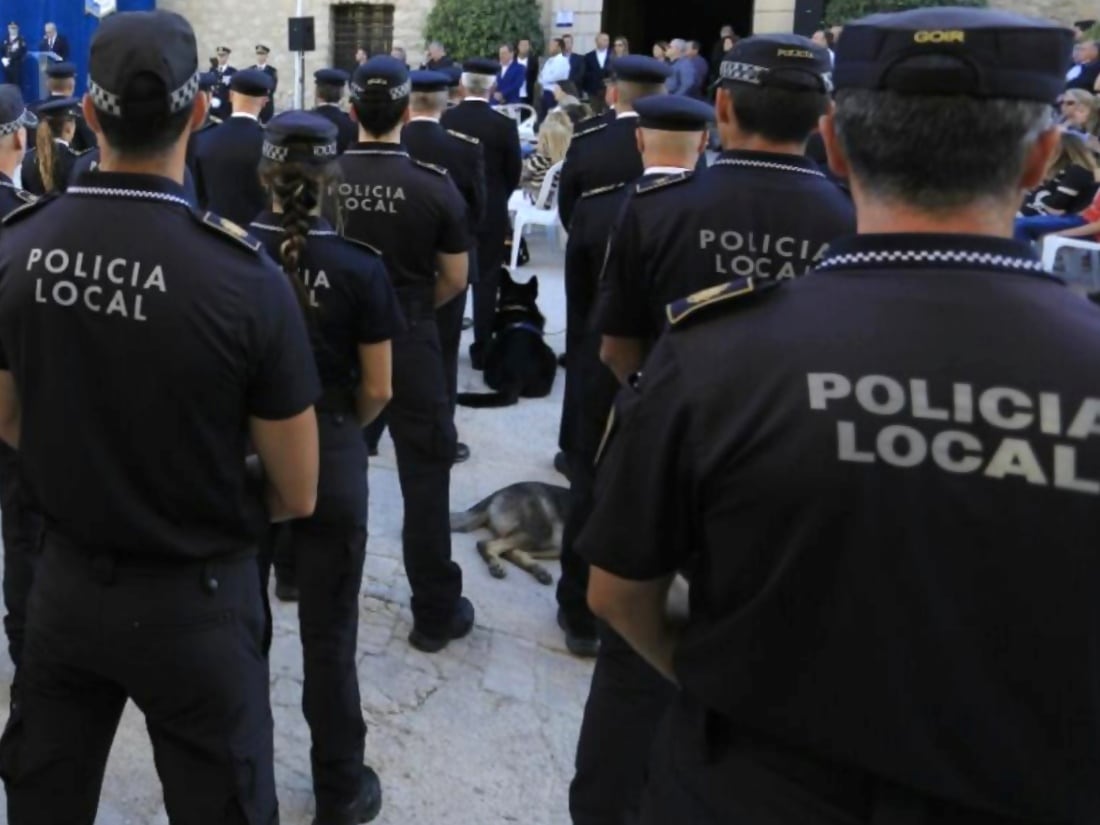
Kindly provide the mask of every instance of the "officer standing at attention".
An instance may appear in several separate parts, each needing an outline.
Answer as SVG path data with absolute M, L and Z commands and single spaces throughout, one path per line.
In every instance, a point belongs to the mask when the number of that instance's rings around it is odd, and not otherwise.
M 0 248 L 0 437 L 20 451 L 26 478 L 48 524 L 29 610 L 19 695 L 0 743 L 0 773 L 5 783 L 9 822 L 93 822 L 111 742 L 128 698 L 144 713 L 162 783 L 168 819 L 175 824 L 277 821 L 268 669 L 260 648 L 265 623 L 254 548 L 264 521 L 307 517 L 314 509 L 318 467 L 317 423 L 312 404 L 321 392 L 306 329 L 291 287 L 255 241 L 212 214 L 194 212 L 181 192 L 187 135 L 204 117 L 194 33 L 182 16 L 158 11 L 113 14 L 102 20 L 91 44 L 89 89 L 83 112 L 99 138 L 104 167 L 65 193 L 8 215 Z M 265 471 L 264 497 L 245 471 L 246 441 L 252 443 Z
M 405 65 L 388 56 L 377 56 L 358 67 L 351 81 L 352 113 L 360 128 L 360 142 L 339 159 L 344 178 L 338 189 L 345 218 L 345 236 L 379 248 L 409 328 L 393 340 L 394 397 L 387 414 L 395 446 L 399 479 L 404 500 L 403 557 L 411 588 L 414 625 L 408 642 L 423 652 L 436 652 L 469 633 L 474 623 L 474 607 L 462 594 L 462 569 L 452 561 L 449 519 L 449 484 L 456 443 L 435 312 L 465 290 L 469 241 L 463 199 L 444 168 L 413 160 L 401 144 L 402 127 L 407 120 L 411 85 Z
M 2 511 L 3 565 L 3 593 L 6 610 L 4 627 L 8 640 L 10 658 L 18 670 L 21 662 L 28 596 L 33 579 L 34 564 L 42 528 L 41 517 L 23 480 L 16 450 L 0 442 L 0 507 Z M 36 200 L 33 195 L 16 187 L 13 179 L 25 153 L 28 139 L 28 128 L 36 123 L 35 117 L 26 108 L 20 90 L 12 84 L 0 85 L 0 218 Z
M 673 301 L 736 276 L 760 280 L 797 278 L 822 259 L 830 242 L 855 230 L 855 215 L 850 199 L 804 154 L 806 142 L 830 104 L 832 64 L 828 50 L 801 36 L 776 34 L 741 39 L 722 61 L 716 114 L 724 150 L 712 166 L 700 173 L 667 167 L 679 157 L 694 162 L 706 143 L 706 121 L 716 113 L 711 107 L 676 95 L 638 102 L 639 138 L 648 173 L 634 188 L 615 230 L 603 278 L 596 324 L 603 336 L 602 358 L 622 382 L 641 367 L 643 356 L 667 325 L 666 306 Z
M 1100 488 L 1100 312 L 1043 270 L 1029 247 L 1012 241 L 1013 219 L 1023 193 L 1040 182 L 1060 138 L 1049 113 L 1064 84 L 1073 35 L 1055 24 L 997 11 L 932 8 L 875 16 L 846 25 L 835 54 L 836 109 L 821 122 L 832 168 L 852 182 L 860 235 L 836 241 L 811 277 L 781 281 L 737 280 L 682 299 L 668 308 L 670 329 L 651 354 L 635 389 L 625 392 L 599 473 L 597 506 L 582 536 L 582 550 L 592 562 L 590 602 L 680 693 L 654 744 L 641 823 L 1032 823 L 1100 821 L 1100 620 L 1100 523 L 1095 519 Z M 668 621 L 663 606 L 672 574 L 686 567 L 693 575 L 687 624 Z
M 472 59 L 464 62 L 461 84 L 465 92 L 463 101 L 445 112 L 441 120 L 443 127 L 479 139 L 484 155 L 487 195 L 485 217 L 477 237 L 476 280 L 472 278 L 473 292 L 474 342 L 470 350 L 471 362 L 474 369 L 483 369 L 485 350 L 491 339 L 496 312 L 501 268 L 505 257 L 505 242 L 511 230 L 508 214 L 508 200 L 519 184 L 522 168 L 517 122 L 491 107 L 488 99 L 501 69 L 496 60 Z
M 278 86 L 278 70 L 266 63 L 271 50 L 266 45 L 258 44 L 255 48 L 257 63 L 251 68 L 267 75 L 270 81 L 270 89 L 268 99 L 259 116 L 260 122 L 265 125 L 274 115 L 274 96 Z
M 323 68 L 314 72 L 315 84 L 315 93 L 317 104 L 313 111 L 333 123 L 338 129 L 337 147 L 339 155 L 358 140 L 358 128 L 347 112 L 340 106 L 349 77 L 346 71 L 332 68 Z
M 71 146 L 80 112 L 80 101 L 75 98 L 58 98 L 39 105 L 36 113 L 39 118 L 35 136 L 35 146 L 25 154 L 21 170 L 21 178 L 24 188 L 36 195 L 61 192 L 67 188 L 72 168 L 78 156 Z
M 312 733 L 311 756 L 318 825 L 367 822 L 377 817 L 383 795 L 377 773 L 363 764 L 366 727 L 363 720 L 356 664 L 359 595 L 367 541 L 367 456 L 361 428 L 376 418 L 391 398 L 391 339 L 400 331 L 403 319 L 378 252 L 342 238 L 319 213 L 326 189 L 336 184 L 337 128 L 316 114 L 290 111 L 274 118 L 267 126 L 259 175 L 273 196 L 273 210 L 261 214 L 249 227 L 283 268 L 298 296 L 314 337 L 314 356 L 324 390 L 317 407 L 321 459 L 317 506 L 312 517 L 285 524 L 294 561 L 304 665 L 303 708 Z
M 572 221 L 574 208 L 584 192 L 594 198 L 582 212 L 582 219 L 596 222 L 594 227 L 568 223 L 570 238 L 566 249 L 567 351 L 569 358 L 559 443 L 564 452 L 554 460 L 576 486 L 574 501 L 563 537 L 561 571 L 556 593 L 559 608 L 557 620 L 564 633 L 567 648 L 577 656 L 595 656 L 598 643 L 596 622 L 587 604 L 587 563 L 572 550 L 584 513 L 592 475 L 591 460 L 602 434 L 602 424 L 594 425 L 599 435 L 586 439 L 583 421 L 604 421 L 616 389 L 597 357 L 598 347 L 592 347 L 587 332 L 610 227 L 617 213 L 610 211 L 613 202 L 617 206 L 620 195 L 611 192 L 639 177 L 644 170 L 635 132 L 637 121 L 633 103 L 647 96 L 663 94 L 668 65 L 647 56 L 625 56 L 613 62 L 614 79 L 606 97 L 617 119 L 602 121 L 576 135 L 567 153 L 559 191 L 559 208 L 562 221 Z M 567 206 L 561 199 L 567 188 L 576 194 Z
M 230 96 L 230 82 L 237 69 L 227 63 L 232 50 L 225 46 L 221 46 L 216 49 L 217 63 L 213 70 L 219 79 L 212 96 L 212 115 L 224 121 L 232 114 L 233 106 Z
M 35 109 L 43 103 L 61 98 L 72 98 L 75 94 L 76 65 L 68 62 L 49 63 L 45 71 L 47 76 L 46 83 L 48 95 L 45 99 L 35 103 L 31 109 Z M 77 115 L 75 133 L 70 147 L 77 153 L 82 153 L 96 147 L 96 139 L 94 134 L 82 117 Z
M 477 236 L 486 212 L 486 190 L 484 153 L 479 138 L 442 127 L 440 120 L 447 107 L 449 76 L 441 72 L 415 71 L 410 73 L 412 92 L 410 100 L 410 119 L 402 131 L 402 141 L 413 158 L 440 166 L 447 170 L 466 203 L 467 224 L 471 239 Z M 466 289 L 461 294 L 437 310 L 437 322 L 444 358 L 448 395 L 453 416 L 456 407 L 458 359 L 466 299 Z M 456 448 L 456 463 L 467 460 L 470 455 L 469 446 L 459 441 Z M 476 269 L 476 248 L 470 250 L 470 270 Z
M 264 73 L 253 68 L 233 73 L 231 84 L 232 115 L 218 127 L 196 136 L 193 154 L 193 169 L 200 207 L 210 210 L 239 225 L 246 225 L 266 206 L 267 198 L 258 178 L 257 169 L 262 154 L 263 130 L 259 117 L 271 94 L 271 79 Z

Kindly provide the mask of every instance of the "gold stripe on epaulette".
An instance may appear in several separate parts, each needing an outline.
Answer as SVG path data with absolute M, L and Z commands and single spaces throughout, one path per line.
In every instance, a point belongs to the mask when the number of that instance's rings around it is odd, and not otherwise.
M 637 184 L 635 188 L 636 194 L 644 194 L 686 181 L 692 179 L 693 173 L 689 171 L 685 171 L 679 173 L 663 176 L 650 181 L 644 181 Z
M 576 133 L 573 138 L 574 140 L 600 131 L 608 127 L 608 123 L 604 122 L 591 128 Z
M 447 133 L 452 136 L 459 139 L 475 145 L 480 145 L 480 139 L 477 137 L 451 129 L 446 129 Z
M 605 186 L 599 187 L 583 192 L 581 196 L 582 199 L 591 197 L 619 190 L 625 187 L 626 183 L 618 183 Z
M 666 315 L 671 326 L 675 326 L 700 309 L 725 300 L 752 293 L 755 289 L 753 278 L 746 278 L 743 283 L 737 281 L 725 283 L 696 292 L 666 306 Z
M 444 176 L 448 174 L 446 168 L 435 164 L 414 159 L 414 163 L 421 167 L 428 169 L 440 175 Z

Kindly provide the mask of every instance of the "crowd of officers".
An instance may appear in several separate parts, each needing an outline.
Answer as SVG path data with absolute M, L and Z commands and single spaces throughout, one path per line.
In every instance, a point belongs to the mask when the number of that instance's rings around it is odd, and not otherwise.
M 1059 26 L 1000 12 L 945 8 L 876 16 L 847 26 L 835 54 L 793 34 L 745 38 L 722 58 L 715 104 L 664 94 L 669 66 L 646 56 L 616 59 L 606 93 L 609 110 L 579 127 L 561 174 L 559 209 L 569 232 L 566 262 L 568 375 L 559 444 L 568 456 L 573 505 L 565 531 L 558 620 L 573 653 L 597 656 L 569 797 L 575 825 L 698 823 L 1094 823 L 1100 816 L 1100 624 L 1097 619 L 1100 398 L 1088 394 L 1100 342 L 1098 310 L 1042 270 L 1032 250 L 1009 239 L 1020 194 L 1040 180 L 1057 141 L 1049 108 L 1061 89 L 1073 35 Z M 469 60 L 458 78 L 377 56 L 354 72 L 318 71 L 318 109 L 264 118 L 274 84 L 263 70 L 234 71 L 227 86 L 232 115 L 216 126 L 207 120 L 217 79 L 201 75 L 191 25 L 168 12 L 110 15 L 92 41 L 88 96 L 63 99 L 98 138 L 96 155 L 59 196 L 36 199 L 11 184 L 34 122 L 14 88 L 0 94 L 0 439 L 0 491 L 4 515 L 6 627 L 16 675 L 0 759 L 12 825 L 93 821 L 111 740 L 127 698 L 145 714 L 172 823 L 277 823 L 267 660 L 271 623 L 265 592 L 273 563 L 298 598 L 317 825 L 370 822 L 381 811 L 381 780 L 367 765 L 356 663 L 358 596 L 366 549 L 368 427 L 384 415 L 394 441 L 405 511 L 402 539 L 414 621 L 409 644 L 429 654 L 470 633 L 475 617 L 451 553 L 448 518 L 458 351 L 467 283 L 474 282 L 475 367 L 488 346 L 519 155 L 517 127 L 488 103 L 499 65 Z M 723 150 L 708 168 L 703 159 L 713 123 Z M 828 169 L 806 156 L 814 142 L 828 155 Z M 686 580 L 689 602 L 671 597 Z

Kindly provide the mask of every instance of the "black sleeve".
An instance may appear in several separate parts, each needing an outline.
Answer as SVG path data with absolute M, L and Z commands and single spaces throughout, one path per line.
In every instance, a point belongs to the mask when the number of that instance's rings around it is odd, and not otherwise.
M 470 156 L 473 162 L 473 167 L 469 181 L 468 191 L 465 193 L 469 212 L 468 217 L 469 225 L 475 229 L 480 229 L 484 222 L 486 213 L 487 195 L 484 150 L 480 144 L 475 146 L 471 145 Z
M 515 121 L 509 120 L 506 126 L 507 142 L 505 146 L 505 173 L 509 191 L 514 190 L 519 186 L 522 168 L 522 159 L 517 125 Z
M 264 257 L 269 270 L 265 277 L 257 277 L 257 287 L 253 292 L 251 304 L 253 337 L 250 353 L 250 383 L 248 389 L 248 414 L 267 420 L 284 420 L 300 414 L 316 401 L 320 394 L 320 384 L 302 310 L 285 275 Z
M 592 564 L 624 579 L 651 580 L 670 574 L 685 565 L 690 554 L 694 483 L 691 467 L 693 451 L 690 411 L 678 365 L 665 337 L 651 355 L 638 388 L 624 388 L 617 399 L 597 472 L 593 510 L 578 540 L 578 552 Z
M 578 154 L 575 141 L 567 151 L 559 182 L 558 195 L 558 202 L 559 216 L 563 226 L 568 232 L 574 208 L 582 193 L 580 180 L 578 178 Z
M 381 259 L 368 258 L 364 257 L 365 266 L 357 273 L 356 284 L 362 310 L 360 314 L 357 335 L 360 344 L 374 344 L 393 339 L 405 329 L 405 322 L 393 288 Z
M 632 200 L 628 199 L 613 231 L 608 245 L 607 254 L 600 280 L 594 327 L 603 335 L 626 338 L 647 339 L 655 337 L 657 332 L 653 329 L 644 281 L 645 264 L 643 247 L 644 239 Z
M 447 254 L 456 254 L 469 251 L 472 244 L 468 229 L 466 204 L 449 174 L 440 186 L 441 198 L 438 233 L 436 239 L 435 251 Z

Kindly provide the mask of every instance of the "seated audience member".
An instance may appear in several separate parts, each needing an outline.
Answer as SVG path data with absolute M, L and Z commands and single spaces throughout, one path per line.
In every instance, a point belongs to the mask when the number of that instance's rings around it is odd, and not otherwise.
M 1100 166 L 1095 156 L 1089 149 L 1084 138 L 1075 132 L 1066 131 L 1062 134 L 1059 150 L 1051 160 L 1044 183 L 1027 194 L 1018 214 L 1021 218 L 1042 215 L 1072 215 L 1080 212 L 1087 207 L 1096 193 L 1100 179 Z
M 1088 135 L 1096 135 L 1100 121 L 1100 112 L 1098 112 L 1098 98 L 1090 92 L 1080 89 L 1067 89 L 1059 98 L 1060 121 L 1065 128 Z
M 1100 240 L 1100 192 L 1098 192 L 1088 206 L 1079 213 L 1058 215 L 1043 214 L 1026 217 L 1018 217 L 1015 222 L 1014 236 L 1018 240 L 1028 242 L 1037 242 L 1048 235 L 1079 238 L 1091 241 Z
M 573 123 L 564 111 L 556 111 L 549 114 L 539 130 L 537 149 L 524 162 L 521 177 L 521 185 L 530 201 L 535 202 L 538 196 L 547 171 L 554 165 L 563 160 L 571 142 L 573 134 Z

